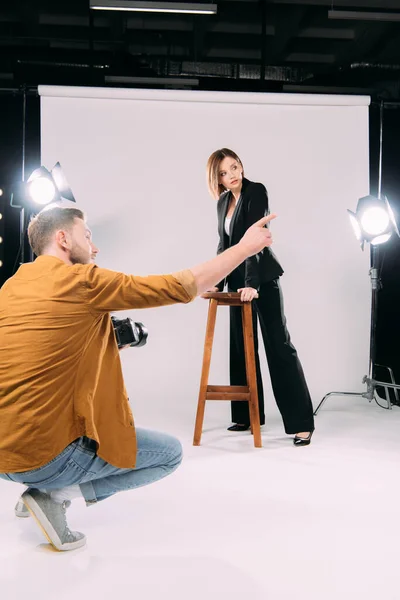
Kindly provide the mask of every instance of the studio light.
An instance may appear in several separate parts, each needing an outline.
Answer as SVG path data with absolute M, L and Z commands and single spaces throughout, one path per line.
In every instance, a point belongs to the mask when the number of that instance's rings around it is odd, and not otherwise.
M 31 203 L 42 206 L 65 199 L 75 203 L 75 198 L 62 170 L 59 161 L 50 171 L 43 166 L 35 170 L 30 176 L 24 186 L 24 190 L 25 202 Z
M 59 195 L 63 199 L 68 200 L 72 202 L 76 202 L 75 198 L 69 185 L 59 162 L 57 162 L 52 169 L 51 173 Z
M 368 242 L 375 246 L 387 242 L 391 237 L 393 233 L 399 234 L 394 214 L 386 197 L 379 198 L 369 195 L 359 199 L 357 205 L 356 212 L 347 211 L 356 237 L 363 248 L 364 242 Z
M 20 239 L 20 244 L 13 271 L 17 263 L 19 257 L 21 265 L 25 262 L 26 254 L 29 254 L 29 260 L 33 260 L 33 254 L 31 249 L 26 251 L 27 242 L 26 235 L 29 220 L 29 216 L 52 205 L 70 205 L 76 202 L 75 198 L 62 170 L 60 163 L 58 161 L 50 171 L 44 165 L 38 168 L 33 171 L 27 180 L 23 180 L 12 184 L 9 194 L 11 206 L 20 210 L 20 223 L 19 227 Z
M 217 14 L 217 5 L 210 3 L 173 2 L 169 2 L 122 0 L 90 0 L 90 9 L 95 10 L 124 11 L 143 12 L 171 13 L 190 14 Z
M 41 167 L 33 172 L 27 181 L 26 188 L 26 193 L 30 200 L 32 200 L 35 204 L 44 205 L 54 201 L 56 194 L 56 187 L 50 172 L 45 167 Z

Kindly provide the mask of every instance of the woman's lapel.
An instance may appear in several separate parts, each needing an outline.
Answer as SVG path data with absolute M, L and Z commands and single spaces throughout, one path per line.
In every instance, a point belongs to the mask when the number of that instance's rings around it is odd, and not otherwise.
M 226 232 L 225 231 L 225 220 L 228 209 L 230 196 L 229 192 L 224 195 L 225 196 L 221 199 L 220 212 L 219 227 L 219 231 L 220 239 L 225 241 Z M 224 244 L 224 250 L 225 248 L 225 242 Z
M 230 237 L 230 239 L 232 239 L 232 235 L 233 229 L 237 220 L 238 215 L 242 207 L 243 202 L 243 198 L 247 187 L 248 180 L 244 178 L 243 177 L 243 182 L 240 196 L 235 208 L 230 225 L 229 233 Z

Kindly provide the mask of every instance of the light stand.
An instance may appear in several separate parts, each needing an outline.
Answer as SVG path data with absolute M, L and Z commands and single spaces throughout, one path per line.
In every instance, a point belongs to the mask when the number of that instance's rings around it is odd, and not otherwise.
M 343 391 L 333 391 L 326 394 L 321 401 L 314 412 L 314 416 L 318 413 L 329 396 L 349 396 L 366 398 L 370 402 L 375 399 L 378 405 L 389 410 L 393 408 L 390 398 L 389 390 L 393 389 L 397 403 L 399 398 L 398 393 L 400 385 L 396 384 L 392 370 L 390 367 L 379 365 L 375 363 L 376 351 L 376 333 L 378 298 L 378 293 L 382 286 L 378 271 L 379 259 L 379 247 L 370 244 L 370 268 L 369 273 L 371 285 L 371 313 L 370 336 L 369 365 L 368 375 L 365 375 L 361 382 L 367 386 L 367 390 L 362 393 Z M 383 112 L 384 106 L 382 101 L 380 107 L 380 127 L 379 150 L 379 168 L 378 191 L 378 199 L 382 199 L 382 168 L 383 146 Z M 379 381 L 374 378 L 376 366 L 388 370 L 391 383 Z M 385 395 L 387 406 L 383 406 L 378 402 L 379 397 L 376 390 L 377 386 L 385 388 Z
M 22 184 L 25 184 L 25 173 L 26 151 L 26 109 L 27 95 L 25 85 L 22 89 Z M 20 264 L 25 263 L 25 236 L 26 232 L 25 213 L 25 208 L 23 204 L 17 206 L 20 210 L 20 240 L 19 253 L 17 257 L 19 256 Z M 32 251 L 30 248 L 29 255 L 29 260 L 32 261 L 33 257 Z
M 23 108 L 22 131 L 22 182 L 25 183 L 25 168 L 26 146 L 26 91 L 24 87 L 23 92 Z M 25 209 L 23 205 L 21 205 L 20 210 L 20 264 L 24 263 L 25 255 Z
M 19 248 L 12 271 L 15 272 L 16 266 L 19 258 L 19 263 L 22 264 L 25 262 L 25 250 L 26 246 L 25 239 L 27 227 L 26 218 L 26 212 L 24 203 L 16 204 L 13 201 L 13 193 L 11 196 L 11 206 L 20 210 L 19 237 Z M 20 188 L 22 189 L 25 184 L 25 174 L 26 152 L 26 119 L 27 91 L 25 85 L 22 88 L 22 146 L 21 179 Z M 33 253 L 31 248 L 29 246 L 29 261 L 33 261 Z

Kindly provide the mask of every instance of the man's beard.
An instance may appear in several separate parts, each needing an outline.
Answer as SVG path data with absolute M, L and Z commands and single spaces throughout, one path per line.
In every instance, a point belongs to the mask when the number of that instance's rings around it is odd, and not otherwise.
M 76 244 L 75 244 L 71 250 L 69 259 L 72 264 L 89 264 L 92 262 L 91 258 L 91 254 L 87 253 L 83 250 Z

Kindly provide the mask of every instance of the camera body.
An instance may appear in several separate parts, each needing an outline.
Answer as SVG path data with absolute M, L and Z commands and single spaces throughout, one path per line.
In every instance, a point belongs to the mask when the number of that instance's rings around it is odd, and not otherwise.
M 146 327 L 141 322 L 134 322 L 131 318 L 119 319 L 111 317 L 114 332 L 117 342 L 118 348 L 120 348 L 128 345 L 132 347 L 138 347 L 143 346 L 147 343 L 148 331 Z

